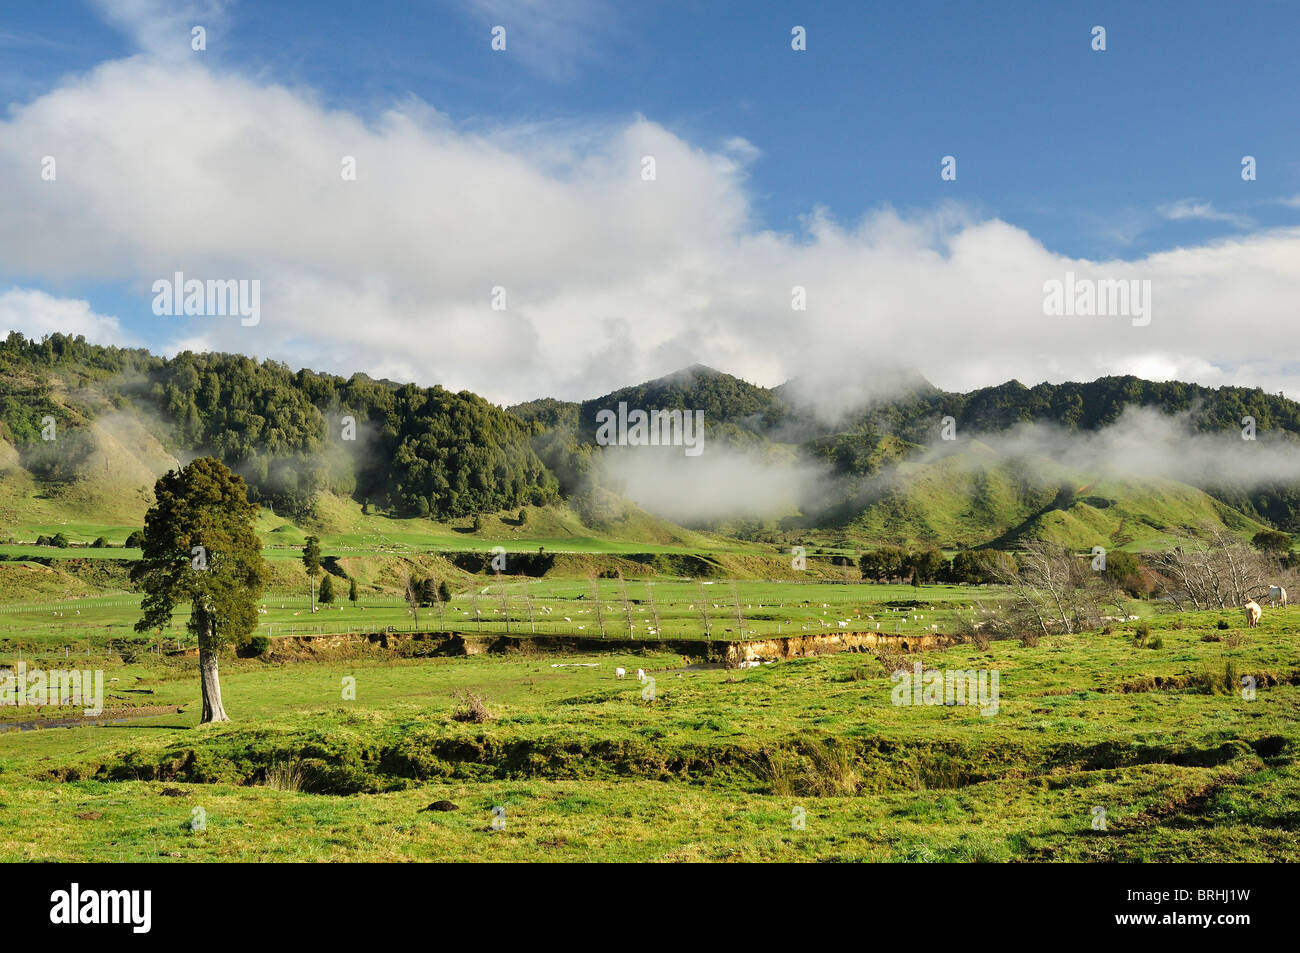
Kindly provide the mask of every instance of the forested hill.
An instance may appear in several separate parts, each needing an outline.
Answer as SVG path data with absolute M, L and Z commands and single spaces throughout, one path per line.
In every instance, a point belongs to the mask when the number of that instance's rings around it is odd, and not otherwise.
M 138 419 L 177 458 L 213 454 L 247 478 L 253 496 L 289 510 L 300 508 L 323 488 L 388 506 L 412 515 L 456 516 L 554 501 L 559 485 L 530 446 L 536 429 L 472 393 L 376 381 L 360 373 L 346 379 L 237 355 L 182 353 L 168 360 L 141 350 L 101 347 L 59 334 L 37 342 L 12 332 L 0 347 L 0 437 L 14 445 L 22 462 L 38 478 L 58 481 L 73 472 L 89 441 L 79 439 L 97 420 L 125 412 Z M 53 416 L 61 440 L 41 441 L 42 419 Z
M 1252 417 L 1260 439 L 1296 440 L 1300 452 L 1300 403 L 1256 388 L 1214 387 L 1178 382 L 1154 382 L 1131 376 L 1107 377 L 1082 383 L 1024 385 L 1016 380 L 963 393 L 941 391 L 913 372 L 896 372 L 886 396 L 862 400 L 856 408 L 830 398 L 835 383 L 798 379 L 769 390 L 699 364 L 678 373 L 577 404 L 544 398 L 510 410 L 545 431 L 536 446 L 564 484 L 577 483 L 591 468 L 595 411 L 626 401 L 630 408 L 704 410 L 707 430 L 734 446 L 779 445 L 828 466 L 837 476 L 850 481 L 873 476 L 935 442 L 945 416 L 953 417 L 961 434 L 972 435 L 1002 432 L 1024 423 L 1049 424 L 1076 431 L 1095 431 L 1117 422 L 1126 409 L 1138 407 L 1184 416 L 1193 430 L 1239 434 L 1245 417 Z M 1300 466 L 1295 482 L 1251 486 L 1207 485 L 1200 488 L 1251 516 L 1300 532 Z M 826 416 L 828 406 L 834 406 L 838 415 Z
M 1254 418 L 1258 432 L 1281 431 L 1300 437 L 1300 403 L 1259 389 L 1228 386 L 1216 388 L 1176 381 L 1154 382 L 1131 376 L 1102 377 L 1090 382 L 1044 383 L 1029 387 L 1015 380 L 962 393 L 943 391 L 914 375 L 884 397 L 866 400 L 841 415 L 833 425 L 813 412 L 817 397 L 816 381 L 798 380 L 768 389 L 698 364 L 674 374 L 579 403 L 543 399 L 509 408 L 512 413 L 546 427 L 565 426 L 588 438 L 594 430 L 594 415 L 601 408 L 615 408 L 621 400 L 641 409 L 703 409 L 709 425 L 731 424 L 761 436 L 799 443 L 832 433 L 873 431 L 921 444 L 933 441 L 943 416 L 954 416 L 961 431 L 993 434 L 1027 422 L 1050 423 L 1072 430 L 1096 430 L 1116 422 L 1127 407 L 1149 407 L 1168 414 L 1185 413 L 1196 430 L 1239 430 L 1246 415 Z
M 935 440 L 942 417 L 951 415 L 966 434 L 999 431 L 1029 420 L 1089 431 L 1114 423 L 1128 406 L 1185 414 L 1195 429 L 1240 432 L 1242 417 L 1253 416 L 1261 439 L 1280 436 L 1300 442 L 1300 404 L 1263 390 L 1110 377 L 1086 383 L 1023 385 L 1015 381 L 962 394 L 940 391 L 915 375 L 887 398 L 867 401 L 832 421 L 809 406 L 809 381 L 768 389 L 701 365 L 581 403 L 541 399 L 505 411 L 472 393 L 375 380 L 361 373 L 345 378 L 237 355 L 183 353 L 167 360 L 143 350 L 97 346 L 59 333 L 35 342 L 13 332 L 0 345 L 0 468 L 18 464 L 39 483 L 69 483 L 83 478 L 92 459 L 97 473 L 111 472 L 115 454 L 128 457 L 130 440 L 147 431 L 148 466 L 138 453 L 132 478 L 139 487 L 167 454 L 179 460 L 212 453 L 246 477 L 255 496 L 289 512 L 307 506 L 318 491 L 326 489 L 403 514 L 451 517 L 551 502 L 599 484 L 601 453 L 591 439 L 596 410 L 626 401 L 631 408 L 703 410 L 711 440 L 758 448 L 774 460 L 801 457 L 823 463 L 849 483 L 893 466 Z M 1203 488 L 1231 505 L 1289 530 L 1300 530 L 1299 483 L 1267 486 Z M 57 424 L 58 441 L 41 439 L 47 417 Z

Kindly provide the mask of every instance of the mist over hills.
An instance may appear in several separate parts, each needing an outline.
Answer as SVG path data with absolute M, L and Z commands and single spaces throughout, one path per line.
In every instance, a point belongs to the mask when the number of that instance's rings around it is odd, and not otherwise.
M 526 506 L 563 505 L 595 521 L 631 503 L 683 525 L 779 542 L 814 532 L 862 545 L 890 541 L 946 546 L 1010 545 L 1035 534 L 1081 545 L 1139 543 L 1211 523 L 1246 535 L 1264 525 L 1300 531 L 1300 403 L 1259 390 L 1106 376 L 1090 382 L 1027 386 L 1015 381 L 960 394 L 939 390 L 912 369 L 863 374 L 862 380 L 795 380 L 767 389 L 701 364 L 579 403 L 542 398 L 503 409 L 469 392 L 323 374 L 230 354 L 184 352 L 171 359 L 55 334 L 37 342 L 13 333 L 0 346 L 0 479 L 6 489 L 0 520 L 59 501 L 90 505 L 124 522 L 140 519 L 156 475 L 195 456 L 213 454 L 246 478 L 251 496 L 283 513 L 309 513 L 321 492 L 351 498 L 399 516 L 459 517 Z M 705 452 L 690 458 L 678 447 L 598 446 L 595 414 L 622 404 L 632 409 L 703 411 Z M 1254 419 L 1254 439 L 1243 440 L 1243 417 Z

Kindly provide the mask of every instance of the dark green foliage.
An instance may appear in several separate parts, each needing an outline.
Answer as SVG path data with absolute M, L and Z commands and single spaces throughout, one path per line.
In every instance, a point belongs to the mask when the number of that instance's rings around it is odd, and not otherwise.
M 1258 551 L 1279 555 L 1285 555 L 1290 553 L 1292 548 L 1292 537 L 1288 533 L 1271 530 L 1261 530 L 1252 539 L 1252 544 Z
M 411 513 L 427 511 L 443 518 L 508 508 L 540 500 L 548 502 L 558 497 L 558 483 L 531 448 L 529 427 L 469 392 L 454 394 L 436 387 L 425 391 L 410 385 L 396 391 L 394 410 L 381 437 L 392 448 L 390 498 Z
M 108 548 L 109 544 L 106 538 L 107 537 L 99 536 L 91 543 L 91 548 L 98 548 L 96 549 Z
M 349 601 L 355 604 L 359 598 L 357 582 L 355 578 L 349 578 L 349 588 L 348 597 Z
M 322 568 L 321 557 L 321 550 L 319 544 L 319 538 L 313 535 L 308 535 L 305 540 L 301 558 L 308 575 L 313 577 L 319 574 Z
M 141 618 L 134 627 L 144 633 L 168 625 L 175 609 L 181 603 L 191 604 L 190 630 L 213 643 L 242 640 L 257 627 L 257 602 L 270 574 L 261 556 L 261 542 L 253 529 L 257 508 L 247 501 L 245 482 L 214 458 L 204 457 L 162 476 L 155 486 L 156 504 L 146 513 L 142 559 L 131 568 L 131 580 L 145 592 Z M 196 548 L 202 552 L 204 568 L 195 568 Z
M 909 554 L 905 549 L 895 546 L 886 546 L 864 553 L 860 559 L 859 564 L 863 578 L 879 582 L 901 578 L 908 572 Z
M 943 570 L 947 568 L 948 562 L 941 551 L 936 548 L 912 553 L 907 561 L 913 573 L 913 580 L 914 584 L 926 583 L 935 581 Z
M 946 582 L 974 584 L 996 583 L 1005 573 L 1016 569 L 1016 560 L 1013 554 L 989 550 L 964 550 L 955 554 L 946 573 L 941 578 Z
M 50 540 L 50 545 L 60 548 L 66 548 L 69 546 L 69 542 L 66 536 L 61 532 L 57 532 Z
M 1105 576 L 1114 582 L 1130 595 L 1139 596 L 1149 591 L 1149 585 L 1141 573 L 1142 565 L 1141 560 L 1134 554 L 1120 550 L 1114 550 L 1106 553 L 1106 567 L 1104 571 Z
M 758 431 L 778 422 L 786 413 L 785 405 L 771 391 L 702 365 L 695 365 L 663 378 L 619 390 L 600 398 L 584 402 L 578 409 L 578 432 L 589 442 L 594 438 L 597 411 L 606 409 L 616 411 L 620 402 L 626 402 L 629 409 L 655 410 L 674 409 L 704 412 L 705 425 L 712 430 L 723 424 L 730 424 L 743 430 Z
M 141 548 L 144 544 L 145 537 L 143 530 L 137 530 L 129 534 L 124 545 L 129 548 Z
M 321 489 L 383 502 L 404 515 L 421 513 L 444 518 L 555 501 L 559 485 L 529 444 L 539 430 L 470 393 L 374 381 L 361 373 L 345 379 L 232 354 L 183 352 L 172 359 L 157 358 L 144 351 L 103 348 L 58 333 L 38 343 L 13 332 L 0 346 L 0 435 L 28 451 L 23 462 L 44 479 L 63 479 L 77 460 L 76 427 L 82 424 L 54 399 L 48 376 L 54 370 L 101 382 L 113 403 L 139 402 L 165 423 L 164 444 L 176 451 L 202 451 L 220 460 L 247 480 L 251 500 L 267 502 L 284 515 L 305 511 Z M 55 417 L 60 451 L 52 454 L 40 439 L 41 417 Z M 345 439 L 342 417 L 355 420 L 355 439 Z
M 318 597 L 319 603 L 327 605 L 333 603 L 335 597 L 333 581 L 333 577 L 326 572 L 321 582 Z

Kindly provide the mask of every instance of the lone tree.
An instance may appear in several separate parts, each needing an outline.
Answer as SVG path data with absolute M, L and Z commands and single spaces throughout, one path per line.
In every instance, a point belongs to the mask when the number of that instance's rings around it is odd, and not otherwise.
M 1264 529 L 1254 535 L 1252 539 L 1252 544 L 1258 551 L 1277 556 L 1286 556 L 1291 552 L 1293 541 L 1291 536 L 1287 533 L 1274 530 Z
M 327 605 L 333 603 L 335 596 L 332 579 L 331 575 L 327 574 L 323 578 L 319 593 L 319 600 L 321 604 Z
M 162 476 L 155 485 L 156 504 L 146 513 L 142 559 L 131 569 L 131 579 L 143 588 L 142 617 L 133 627 L 139 632 L 150 632 L 168 625 L 178 604 L 188 602 L 192 610 L 188 628 L 198 638 L 202 701 L 201 723 L 229 721 L 221 700 L 217 661 L 222 644 L 243 639 L 257 627 L 257 603 L 269 577 L 269 570 L 261 556 L 261 543 L 253 528 L 258 508 L 247 500 L 245 482 L 217 460 L 206 456 Z
M 349 578 L 349 589 L 348 598 L 353 604 L 357 603 L 359 596 L 357 582 L 355 577 Z
M 302 560 L 309 577 L 309 589 L 311 598 L 310 607 L 314 613 L 315 607 L 315 594 L 314 579 L 320 573 L 322 568 L 319 541 L 316 536 L 307 536 L 303 549 Z

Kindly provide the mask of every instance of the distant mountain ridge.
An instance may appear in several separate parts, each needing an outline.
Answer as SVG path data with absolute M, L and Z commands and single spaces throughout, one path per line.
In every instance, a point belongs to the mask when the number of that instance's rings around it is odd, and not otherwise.
M 1011 541 L 1039 531 L 1067 538 L 1094 536 L 1141 538 L 1173 526 L 1211 519 L 1242 533 L 1262 524 L 1300 531 L 1300 480 L 1264 486 L 1188 486 L 1170 481 L 1113 480 L 1111 493 L 1080 493 L 1066 505 L 1053 505 L 1063 483 L 1078 491 L 1098 481 L 1098 473 L 1051 471 L 1051 461 L 1038 461 L 1034 477 L 1025 477 L 1024 462 L 972 445 L 952 460 L 927 458 L 946 416 L 966 435 L 1003 433 L 1023 423 L 1049 423 L 1069 431 L 1098 431 L 1135 406 L 1184 416 L 1194 430 L 1239 433 L 1242 417 L 1253 417 L 1260 435 L 1300 444 L 1300 403 L 1259 390 L 1113 377 L 1082 383 L 1025 385 L 1012 381 L 963 394 L 941 391 L 910 369 L 853 381 L 794 380 L 770 389 L 700 364 L 579 403 L 545 398 L 503 409 L 473 394 L 372 379 L 362 373 L 345 378 L 230 354 L 181 354 L 165 359 L 143 350 L 96 346 L 64 334 L 33 341 L 12 333 L 0 345 L 0 518 L 12 518 L 15 508 L 41 509 L 46 499 L 74 499 L 124 519 L 142 509 L 158 472 L 200 454 L 214 454 L 246 477 L 252 495 L 286 513 L 309 506 L 322 491 L 378 505 L 397 515 L 449 518 L 566 501 L 592 512 L 613 504 L 623 489 L 603 472 L 603 450 L 594 443 L 595 412 L 607 408 L 704 410 L 709 446 L 761 465 L 811 467 L 827 479 L 810 480 L 796 516 L 782 517 L 782 533 L 824 529 L 866 542 L 910 539 L 969 545 Z M 45 421 L 53 421 L 59 439 L 46 439 Z

